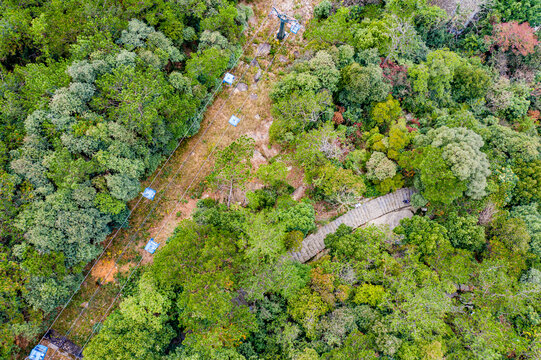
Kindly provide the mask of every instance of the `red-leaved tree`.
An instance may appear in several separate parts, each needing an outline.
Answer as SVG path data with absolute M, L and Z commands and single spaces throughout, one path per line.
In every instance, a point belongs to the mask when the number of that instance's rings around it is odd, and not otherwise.
M 527 22 L 520 24 L 517 22 L 509 22 L 507 23 L 501 23 L 494 26 L 493 36 L 487 37 L 492 49 L 498 49 L 505 52 L 510 50 L 516 55 L 520 55 L 525 56 L 534 52 L 534 50 L 538 43 L 537 37 L 533 28 L 531 28 Z

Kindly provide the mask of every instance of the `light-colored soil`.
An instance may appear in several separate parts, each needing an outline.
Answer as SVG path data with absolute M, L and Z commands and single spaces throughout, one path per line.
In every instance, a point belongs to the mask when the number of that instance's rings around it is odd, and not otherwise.
M 101 281 L 105 283 L 111 282 L 115 280 L 115 276 L 118 272 L 118 267 L 114 263 L 114 259 L 105 259 L 102 261 L 98 262 L 92 271 L 91 276 L 97 281 Z

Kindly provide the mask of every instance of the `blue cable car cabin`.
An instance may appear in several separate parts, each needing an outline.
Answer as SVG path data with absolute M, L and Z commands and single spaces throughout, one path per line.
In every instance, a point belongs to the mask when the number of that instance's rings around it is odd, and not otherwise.
M 296 22 L 291 25 L 290 30 L 292 33 L 297 34 L 298 31 L 300 30 L 301 26 L 299 23 Z
M 156 190 L 155 190 L 151 188 L 147 188 L 143 191 L 142 196 L 150 200 L 153 200 L 156 194 Z
M 236 117 L 238 116 L 232 115 L 230 119 L 229 120 L 229 124 L 230 124 L 235 127 L 240 123 L 240 118 Z
M 157 249 L 159 247 L 159 243 L 155 242 L 153 238 L 151 238 L 145 247 L 145 250 L 151 254 L 155 254 L 154 253 Z
M 48 349 L 46 346 L 39 344 L 38 345 L 34 347 L 30 354 L 28 358 L 30 360 L 43 360 L 45 357 L 47 353 Z
M 235 77 L 234 75 L 228 72 L 224 75 L 223 83 L 229 84 L 227 85 L 232 85 L 234 81 Z

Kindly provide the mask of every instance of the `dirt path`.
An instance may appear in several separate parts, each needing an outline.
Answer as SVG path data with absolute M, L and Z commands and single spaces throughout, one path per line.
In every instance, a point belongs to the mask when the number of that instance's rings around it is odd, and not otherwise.
M 256 141 L 256 162 L 263 163 L 280 152 L 278 148 L 268 146 L 268 130 L 272 122 L 269 95 L 272 83 L 276 81 L 278 74 L 294 61 L 293 52 L 303 50 L 302 34 L 293 37 L 278 51 L 268 74 L 256 82 L 254 78 L 260 68 L 263 72 L 280 45 L 276 42 L 270 42 L 273 48 L 270 54 L 261 57 L 258 62 L 260 67 L 248 64 L 255 56 L 258 46 L 267 39 L 278 22 L 274 17 L 267 21 L 267 26 L 259 32 L 253 45 L 249 48 L 233 73 L 238 76 L 246 70 L 246 74 L 242 82 L 249 86 L 246 92 L 225 88 L 218 94 L 216 99 L 206 112 L 198 134 L 184 142 L 172 157 L 162 174 L 154 182 L 153 189 L 164 189 L 183 162 L 183 167 L 152 214 L 138 232 L 137 230 L 152 208 L 156 204 L 145 199 L 137 208 L 130 218 L 130 227 L 121 230 L 104 256 L 96 265 L 90 276 L 54 326 L 55 330 L 60 334 L 65 334 L 82 309 L 86 308 L 85 312 L 70 332 L 69 339 L 79 345 L 84 344 L 93 327 L 99 322 L 108 306 L 142 255 L 144 264 L 151 262 L 153 257 L 142 249 L 150 237 L 154 237 L 163 246 L 180 221 L 189 217 L 200 196 L 217 196 L 210 193 L 202 193 L 205 176 L 212 170 L 212 158 L 207 159 L 213 148 L 222 148 L 243 134 L 253 137 Z M 304 3 L 285 0 L 275 4 L 283 11 L 288 11 L 293 15 L 304 15 L 312 13 L 313 4 L 308 1 Z M 255 20 L 251 20 L 251 29 L 247 35 L 248 39 L 265 19 L 270 7 L 267 2 L 254 3 Z M 236 128 L 228 124 L 229 116 L 238 110 L 244 104 L 240 113 L 241 122 Z M 88 301 L 101 281 L 102 287 L 89 305 Z M 126 246 L 127 250 L 118 265 L 113 265 Z M 53 358 L 58 359 L 70 358 L 64 353 L 59 352 Z M 142 184 L 146 186 L 154 176 Z M 136 200 L 128 205 L 134 207 Z M 104 243 L 109 242 L 110 236 Z

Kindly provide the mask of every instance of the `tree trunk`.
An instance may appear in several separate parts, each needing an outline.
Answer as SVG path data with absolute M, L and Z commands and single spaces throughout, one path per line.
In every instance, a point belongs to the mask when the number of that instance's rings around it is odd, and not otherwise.
M 233 181 L 230 182 L 230 188 L 227 202 L 227 206 L 229 209 L 230 205 L 230 202 L 232 194 L 233 185 Z

